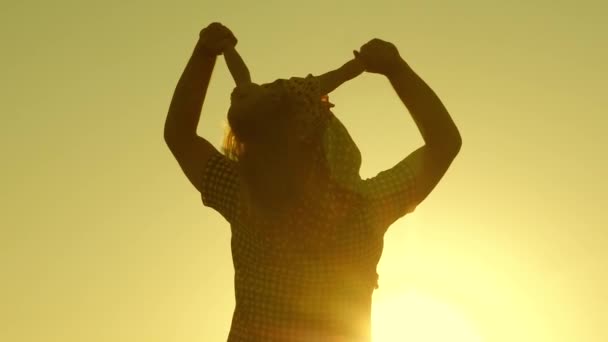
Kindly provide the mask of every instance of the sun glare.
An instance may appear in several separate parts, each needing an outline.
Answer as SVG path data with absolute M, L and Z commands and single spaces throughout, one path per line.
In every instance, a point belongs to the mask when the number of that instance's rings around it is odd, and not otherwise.
M 383 297 L 374 299 L 373 314 L 373 342 L 379 342 L 484 342 L 471 323 L 465 316 L 454 307 L 421 293 L 411 291 L 400 295 Z

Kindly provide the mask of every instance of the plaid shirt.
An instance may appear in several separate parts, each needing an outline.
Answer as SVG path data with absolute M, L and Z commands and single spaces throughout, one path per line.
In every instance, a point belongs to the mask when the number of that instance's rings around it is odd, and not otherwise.
M 376 266 L 382 253 L 384 232 L 395 220 L 414 210 L 413 193 L 415 186 L 412 172 L 405 160 L 369 179 L 348 178 L 348 171 L 340 171 L 340 165 L 357 165 L 361 160 L 340 160 L 346 158 L 361 158 L 343 141 L 350 138 L 341 123 L 331 114 L 328 132 L 324 140 L 326 157 L 336 178 L 324 186 L 321 197 L 305 199 L 280 221 L 251 215 L 244 208 L 241 184 L 236 162 L 227 158 L 218 152 L 210 158 L 204 170 L 201 191 L 203 203 L 219 212 L 231 225 L 231 245 L 235 276 L 234 280 L 236 301 L 228 342 L 357 342 L 370 341 L 371 297 L 377 282 Z

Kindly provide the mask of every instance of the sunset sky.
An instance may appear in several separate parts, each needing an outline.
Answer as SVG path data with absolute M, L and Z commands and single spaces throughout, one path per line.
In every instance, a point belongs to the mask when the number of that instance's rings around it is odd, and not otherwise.
M 234 304 L 229 226 L 220 215 L 202 205 L 199 195 L 184 176 L 163 141 L 163 125 L 173 90 L 203 27 L 216 20 L 231 28 L 239 40 L 238 47 L 256 82 L 321 73 L 340 66 L 352 57 L 352 51 L 376 36 L 394 43 L 405 59 L 440 96 L 464 137 L 462 151 L 438 187 L 415 211 L 395 223 L 386 235 L 384 254 L 379 266 L 380 288 L 374 293 L 373 342 L 608 342 L 608 95 L 608 20 L 608 5 L 603 0 L 445 1 L 284 1 L 50 1 L 32 0 L 3 3 L 0 18 L 1 151 L 3 158 L 0 228 L 0 342 L 209 342 L 226 340 Z M 330 94 L 334 109 L 360 147 L 363 156 L 362 177 L 369 177 L 393 165 L 423 143 L 411 118 L 383 76 L 364 74 Z M 233 84 L 222 57 L 216 65 L 198 132 L 219 148 Z

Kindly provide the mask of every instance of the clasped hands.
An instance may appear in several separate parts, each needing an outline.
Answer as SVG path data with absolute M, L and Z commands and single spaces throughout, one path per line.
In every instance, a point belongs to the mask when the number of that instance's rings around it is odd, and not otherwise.
M 360 47 L 359 51 L 354 51 L 354 61 L 362 64 L 364 71 L 388 76 L 405 63 L 394 44 L 377 38 L 371 40 Z M 223 54 L 226 50 L 235 48 L 238 41 L 230 29 L 220 23 L 215 22 L 202 29 L 199 35 L 199 43 L 205 53 L 209 55 L 216 56 Z

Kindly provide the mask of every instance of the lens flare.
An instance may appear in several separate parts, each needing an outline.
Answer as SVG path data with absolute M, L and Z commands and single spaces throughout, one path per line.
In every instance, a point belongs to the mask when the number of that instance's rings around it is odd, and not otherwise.
M 484 342 L 472 324 L 458 308 L 442 302 L 428 295 L 419 292 L 409 291 L 404 293 L 391 296 L 387 295 L 379 298 L 375 298 L 372 317 L 373 323 L 373 330 L 372 334 L 374 342 L 400 342 L 404 341 L 415 342 Z

